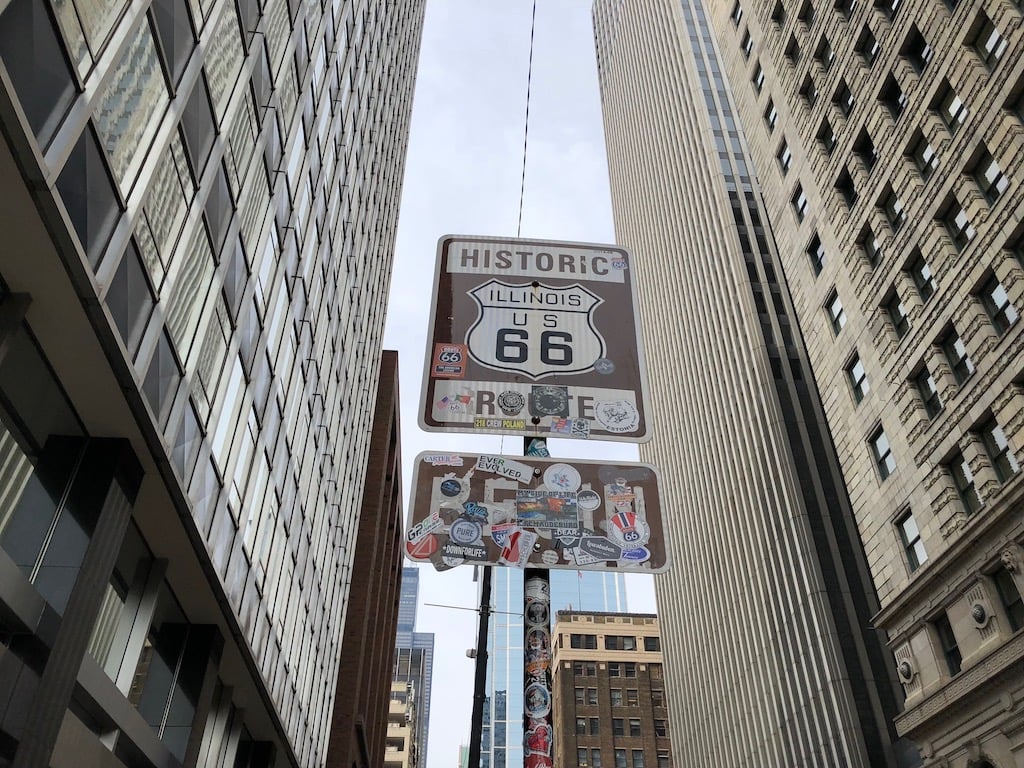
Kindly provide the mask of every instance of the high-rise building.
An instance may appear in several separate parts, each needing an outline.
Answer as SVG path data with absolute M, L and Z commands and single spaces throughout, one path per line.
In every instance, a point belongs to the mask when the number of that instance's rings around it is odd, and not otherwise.
M 614 614 L 595 612 L 559 611 L 553 633 L 553 729 L 555 736 L 555 763 L 562 766 L 582 766 L 588 768 L 631 766 L 635 768 L 669 768 L 672 764 L 667 712 L 669 705 L 666 688 L 658 618 L 652 614 Z
M 387 733 L 383 763 L 384 768 L 414 768 L 421 764 L 416 742 L 416 727 L 417 719 L 415 682 L 393 681 L 391 685 L 391 695 L 388 712 Z
M 671 518 L 675 560 L 692 566 L 659 581 L 668 677 L 673 680 L 676 758 L 699 748 L 725 765 L 889 765 L 915 762 L 911 740 L 929 763 L 1001 767 L 1024 764 L 1015 716 L 1001 704 L 1022 694 L 1020 627 L 1024 623 L 1020 454 L 1024 418 L 1020 310 L 1024 305 L 1022 202 L 1022 30 L 1018 6 L 974 0 L 887 2 L 740 0 L 597 1 L 594 18 L 618 240 L 637 254 L 647 330 L 659 421 L 657 438 L 641 454 L 663 466 L 674 508 L 703 511 Z
M 392 676 L 394 681 L 412 683 L 411 693 L 415 698 L 415 742 L 420 766 L 425 764 L 428 746 L 430 708 L 435 638 L 434 633 L 415 632 L 419 587 L 419 568 L 405 566 L 402 570 L 402 580 L 399 601 L 398 624 L 395 646 L 395 662 Z
M 348 598 L 364 577 L 353 567 L 370 455 L 371 423 L 422 16 L 423 0 L 376 3 L 365 0 L 1 0 L 0 13 L 0 231 L 0 619 L 0 765 L 320 766 L 325 763 Z
M 481 768 L 516 768 L 523 765 L 523 745 L 524 627 L 522 613 L 524 608 L 523 571 L 513 568 L 494 567 L 492 571 L 492 611 L 489 618 L 486 696 L 481 741 Z M 566 570 L 550 570 L 551 611 L 566 610 L 571 606 L 579 610 L 623 612 L 627 609 L 624 577 L 622 573 Z

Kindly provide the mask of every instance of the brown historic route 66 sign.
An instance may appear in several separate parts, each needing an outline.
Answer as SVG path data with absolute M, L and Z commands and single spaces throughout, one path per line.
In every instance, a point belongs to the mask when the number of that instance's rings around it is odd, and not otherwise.
M 419 419 L 424 430 L 643 442 L 651 437 L 646 399 L 647 386 L 636 300 L 634 265 L 630 253 L 618 246 L 470 236 L 447 236 L 439 239 L 434 298 Z

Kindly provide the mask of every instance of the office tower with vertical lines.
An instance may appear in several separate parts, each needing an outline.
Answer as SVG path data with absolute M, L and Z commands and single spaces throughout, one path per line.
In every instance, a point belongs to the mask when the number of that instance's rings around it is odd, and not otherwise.
M 384 320 L 424 2 L 411 0 L 0 0 L 0 370 L 0 765 L 324 766 L 349 594 L 364 584 L 357 563 L 360 506 L 374 495 L 394 513 L 394 467 L 368 470 Z M 387 475 L 388 491 L 365 487 L 368 475 Z
M 647 454 L 675 477 L 676 506 L 704 512 L 673 521 L 693 575 L 669 574 L 661 584 L 668 673 L 688 676 L 693 703 L 709 696 L 731 712 L 719 752 L 728 764 L 888 764 L 853 746 L 873 709 L 881 747 L 898 761 L 915 759 L 903 744 L 913 742 L 928 764 L 998 768 L 1024 765 L 1018 713 L 1006 704 L 1024 694 L 1024 577 L 1021 461 L 1024 409 L 1021 307 L 1024 303 L 1024 151 L 1024 38 L 1020 4 L 1001 1 L 722 0 L 644 3 L 597 0 L 595 22 L 618 239 L 647 262 L 645 325 L 674 330 L 652 335 L 660 432 Z M 812 743 L 850 746 L 836 758 L 807 757 Z M 812 484 L 825 503 L 814 505 L 803 479 L 811 472 L 834 480 Z M 836 618 L 840 602 L 857 602 L 846 629 Z M 707 618 L 707 605 L 731 598 L 734 608 Z M 836 683 L 814 691 L 814 667 Z M 677 756 L 699 747 L 676 733 Z M 795 439 L 792 416 L 817 444 Z M 691 649 L 718 650 L 710 665 Z M 766 744 L 780 757 L 749 757 Z M 685 610 L 697 602 L 705 608 L 700 618 Z
M 415 744 L 420 766 L 424 764 L 427 758 L 435 634 L 415 631 L 419 588 L 419 568 L 406 566 L 402 570 L 402 578 L 397 631 L 395 643 L 395 656 L 392 677 L 393 681 L 411 683 L 410 693 L 414 699 L 413 710 L 415 717 L 413 745 Z

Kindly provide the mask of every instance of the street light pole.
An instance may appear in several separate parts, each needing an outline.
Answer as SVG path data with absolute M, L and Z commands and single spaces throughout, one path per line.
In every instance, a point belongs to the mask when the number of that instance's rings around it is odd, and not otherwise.
M 479 768 L 480 760 L 484 705 L 486 699 L 487 653 L 491 592 L 491 567 L 482 565 L 481 588 L 479 614 L 479 624 L 476 648 L 474 693 L 472 713 L 468 764 L 470 768 Z

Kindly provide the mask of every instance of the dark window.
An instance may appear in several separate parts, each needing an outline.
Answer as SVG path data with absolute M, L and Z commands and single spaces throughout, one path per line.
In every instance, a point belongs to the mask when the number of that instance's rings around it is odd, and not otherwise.
M 596 635 L 582 634 L 574 634 L 576 633 L 570 635 L 570 647 L 577 649 L 597 649 L 597 639 Z
M 584 767 L 588 766 L 588 749 L 584 748 L 577 748 L 577 766 Z
M 1024 627 L 1024 602 L 1014 579 L 1013 574 L 1004 568 L 996 572 L 993 576 L 993 580 L 1002 605 L 1006 614 L 1011 632 L 1015 632 Z
M 622 689 L 610 689 L 610 702 L 611 706 L 622 706 L 623 702 L 622 693 Z
M 155 305 L 155 301 L 134 243 L 130 242 L 121 259 L 117 269 L 111 280 L 105 299 L 109 311 L 118 329 L 130 359 L 134 358 L 134 355 L 146 324 Z
M 888 108 L 894 120 L 898 119 L 905 109 L 908 103 L 907 96 L 893 74 L 891 72 L 887 77 L 878 95 L 878 100 Z
M 877 161 L 877 152 L 872 139 L 866 128 L 863 127 L 854 143 L 853 148 L 854 152 L 859 156 L 865 168 L 869 173 L 874 167 Z
M 929 178 L 937 168 L 937 156 L 934 149 L 922 131 L 918 129 L 914 133 L 907 148 L 906 155 L 911 158 L 924 180 Z
M 606 650 L 636 650 L 636 638 L 633 636 L 624 636 L 606 635 L 604 639 L 605 641 L 604 645 Z
M 166 329 L 159 338 L 143 382 L 143 391 L 158 424 L 163 425 L 181 379 L 181 373 L 174 355 Z
M 857 0 L 835 0 L 833 8 L 841 14 L 846 21 L 849 22 L 857 7 Z
M 804 0 L 798 13 L 798 20 L 802 23 L 808 26 L 813 24 L 815 14 L 815 10 L 811 0 Z
M 1009 182 L 1007 177 L 986 147 L 983 144 L 973 164 L 972 173 L 987 201 L 992 204 L 1001 197 L 1008 187 Z
M 233 211 L 233 203 L 225 172 L 222 166 L 218 171 L 215 181 L 205 205 L 206 218 L 213 243 L 213 251 L 215 259 L 219 260 L 221 249 L 226 239 L 229 225 Z
M 803 221 L 808 211 L 808 200 L 802 188 L 802 185 L 798 184 L 791 198 L 791 203 L 795 212 L 798 221 Z
M 973 373 L 975 369 L 962 340 L 954 329 L 950 329 L 940 342 L 941 347 L 956 381 L 962 385 Z
M 805 77 L 799 89 L 799 94 L 804 100 L 809 109 L 814 106 L 817 100 L 818 94 L 816 86 L 809 72 Z
M 786 12 L 782 0 L 778 0 L 776 3 L 772 12 L 771 19 L 774 23 L 780 26 L 784 24 L 786 19 Z
M 637 678 L 637 667 L 636 663 L 632 662 L 628 662 L 624 664 L 624 676 L 627 678 Z
M 1010 301 L 1007 292 L 1002 284 L 996 276 L 992 273 L 979 290 L 979 297 L 997 333 L 1003 335 L 1017 320 L 1019 315 L 1016 309 Z
M 599 749 L 591 749 L 591 768 L 602 768 L 601 753 Z
M 600 728 L 599 726 L 600 720 L 596 717 L 589 717 L 589 735 L 599 735 Z
M 870 442 L 875 465 L 881 479 L 885 480 L 896 470 L 896 462 L 887 436 L 883 428 L 879 428 L 871 437 Z
M 845 325 L 847 320 L 843 306 L 837 292 L 834 290 L 826 301 L 825 308 L 832 328 L 835 334 L 839 334 Z
M 792 155 L 787 142 L 783 140 L 776 154 L 776 158 L 784 176 L 787 174 L 792 162 Z
M 743 9 L 741 4 L 737 1 L 733 7 L 732 14 L 731 12 L 730 17 L 734 25 L 738 25 L 743 15 Z
M 853 178 L 848 169 L 844 168 L 837 179 L 835 184 L 835 188 L 849 208 L 852 208 L 858 198 L 858 194 L 855 187 Z
M 608 669 L 609 677 L 622 677 L 622 664 L 613 662 L 608 664 Z
M 187 103 L 181 120 L 185 135 L 187 148 L 197 179 L 201 176 L 213 146 L 215 134 L 215 124 L 207 89 L 204 81 L 201 77 L 196 83 Z
M 614 752 L 615 768 L 629 768 L 627 764 L 627 755 L 625 749 L 615 749 Z
M 961 451 L 957 451 L 946 461 L 946 467 L 952 478 L 959 497 L 967 514 L 972 514 L 982 507 L 982 503 L 977 491 L 972 471 Z
M 903 338 L 909 330 L 909 321 L 906 310 L 898 294 L 894 290 L 885 302 L 884 307 L 889 317 L 898 338 Z
M 911 512 L 907 512 L 897 523 L 900 537 L 910 571 L 914 571 L 928 559 L 915 518 Z
M 644 758 L 644 754 L 642 750 L 632 749 L 632 768 L 645 768 Z
M 660 638 L 656 636 L 646 636 L 644 639 L 644 651 L 661 651 Z
M 753 41 L 749 29 L 744 31 L 741 43 L 741 47 L 745 58 L 749 58 L 752 52 L 753 46 Z
M 575 703 L 581 705 L 585 703 L 584 693 L 585 689 L 582 687 L 575 687 Z
M 882 196 L 879 198 L 878 205 L 895 233 L 898 231 L 906 221 L 907 216 L 902 202 L 894 189 L 890 186 L 883 190 Z
M 758 61 L 752 80 L 754 87 L 759 94 L 763 88 L 765 80 L 765 74 L 763 68 Z
M 577 717 L 575 721 L 576 723 L 576 731 L 575 731 L 577 735 L 586 735 L 587 731 L 587 719 L 583 717 Z
M 838 107 L 845 117 L 849 118 L 853 108 L 855 101 L 853 94 L 844 79 L 840 79 L 832 100 L 834 104 Z
M 933 51 L 916 25 L 913 25 L 900 50 L 900 54 L 907 59 L 918 73 L 923 72 L 933 56 Z
M 944 225 L 950 237 L 952 243 L 957 250 L 963 250 L 975 236 L 976 232 L 964 207 L 954 195 L 950 195 L 939 212 L 939 219 Z
M 912 257 L 905 269 L 910 275 L 917 289 L 923 303 L 927 303 L 936 291 L 934 277 L 929 264 L 918 250 L 914 249 Z
M 794 33 L 793 35 L 792 33 L 784 51 L 785 57 L 794 65 L 798 64 L 800 57 L 801 49 Z
M 636 689 L 627 689 L 626 694 L 626 699 L 627 705 L 631 707 L 635 707 L 639 706 L 639 691 Z
M 855 44 L 855 49 L 861 56 L 869 67 L 871 66 L 878 57 L 880 50 L 878 43 L 872 31 L 869 26 L 865 24 Z
M 891 21 L 894 19 L 901 5 L 901 0 L 875 0 L 874 7 L 881 12 Z
M 657 768 L 672 768 L 671 758 L 667 750 L 659 750 L 657 753 Z
M 942 409 L 943 405 L 939 395 L 935 380 L 930 370 L 925 365 L 913 377 L 914 383 L 920 395 L 927 414 L 929 418 L 934 418 Z
M 968 112 L 966 106 L 949 83 L 948 80 L 943 80 L 942 84 L 938 90 L 930 106 L 939 116 L 951 133 L 955 133 L 960 126 L 964 123 Z
M 817 132 L 816 137 L 822 144 L 825 150 L 826 154 L 831 155 L 837 143 L 837 138 L 834 130 L 827 118 L 824 118 Z
M 854 398 L 857 403 L 861 402 L 866 394 L 870 391 L 870 386 L 863 363 L 858 354 L 855 354 L 852 360 L 847 364 L 846 371 L 847 376 L 852 392 Z
M 596 688 L 587 688 L 587 705 L 598 705 L 598 696 Z
M 815 233 L 812 237 L 806 249 L 809 258 L 815 275 L 820 274 L 826 261 L 826 255 L 825 250 L 817 233 Z
M 778 117 L 778 114 L 772 99 L 769 100 L 764 113 L 764 119 L 768 127 L 769 134 L 773 131 L 776 125 Z
M 947 615 L 944 613 L 935 620 L 934 624 L 941 648 L 946 661 L 948 670 L 950 675 L 957 675 L 961 669 L 962 657 L 954 633 Z
M 865 258 L 871 267 L 876 267 L 882 256 L 882 249 L 880 241 L 873 231 L 870 225 L 865 225 L 859 234 L 857 242 L 860 247 Z
M 827 37 L 823 34 L 814 52 L 814 57 L 821 65 L 827 73 L 835 59 L 835 53 Z
M 171 81 L 176 87 L 179 83 L 190 55 L 195 46 L 195 42 L 185 0 L 154 0 L 152 8 L 160 46 L 168 66 Z
M 612 718 L 612 732 L 613 736 L 625 736 L 625 720 L 622 718 Z
M 974 47 L 984 63 L 991 69 L 997 64 L 1007 49 L 1007 42 L 993 22 L 982 10 L 978 15 L 967 36 L 967 42 Z
M 976 428 L 976 432 L 980 435 L 990 462 L 1000 483 L 1005 483 L 1021 470 L 1002 428 L 992 417 L 990 419 Z
M 652 707 L 665 707 L 665 701 L 664 690 L 660 689 L 652 689 L 651 692 Z
M 642 735 L 641 728 L 641 724 L 640 719 L 636 718 L 629 718 L 629 735 L 632 737 L 638 737 Z
M 15 92 L 38 143 L 44 150 L 53 137 L 76 96 L 76 88 L 68 62 L 59 43 L 53 20 L 48 9 L 49 4 L 33 0 L 13 0 L 0 15 L 0 51 Z
M 75 230 L 91 264 L 95 267 L 99 263 L 119 216 L 120 206 L 102 152 L 91 129 L 87 127 L 76 144 L 58 178 L 56 185 Z
M 668 729 L 667 720 L 659 719 L 654 721 L 654 731 L 656 736 L 661 737 L 666 737 Z

